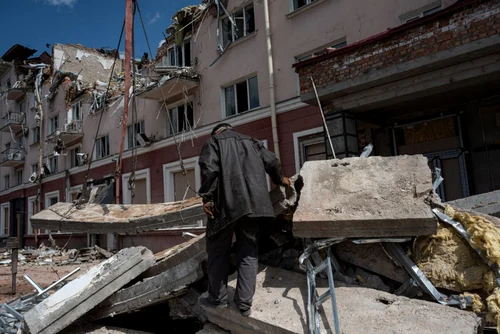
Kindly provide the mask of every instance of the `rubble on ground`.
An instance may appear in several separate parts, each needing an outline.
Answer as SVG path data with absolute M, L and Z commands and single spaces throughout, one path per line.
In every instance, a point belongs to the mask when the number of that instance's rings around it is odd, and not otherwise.
M 307 289 L 309 269 L 302 264 L 305 257 L 316 267 L 331 255 L 332 274 L 325 269 L 315 277 L 319 294 L 328 291 L 327 275 L 332 275 L 336 298 L 336 308 L 329 299 L 319 307 L 320 328 L 334 331 L 334 309 L 338 318 L 342 333 L 432 333 L 436 332 L 481 333 L 485 324 L 491 328 L 500 322 L 500 289 L 495 275 L 500 259 L 500 219 L 483 214 L 446 207 L 436 201 L 430 170 L 423 156 L 355 158 L 308 163 L 293 179 L 296 188 L 275 187 L 270 194 L 277 218 L 262 229 L 259 244 L 259 263 L 258 284 L 251 315 L 243 318 L 232 302 L 224 311 L 207 305 L 200 296 L 207 289 L 205 235 L 195 236 L 181 244 L 153 255 L 145 251 L 141 268 L 129 274 L 112 268 L 115 257 L 128 252 L 137 252 L 137 248 L 126 249 L 99 264 L 84 277 L 96 277 L 89 285 L 80 285 L 84 276 L 76 279 L 22 315 L 32 333 L 56 331 L 76 321 L 86 324 L 116 319 L 155 307 L 165 307 L 165 317 L 173 321 L 199 322 L 199 333 L 303 333 L 308 331 Z M 179 218 L 190 219 L 183 209 L 192 209 L 193 216 L 199 218 L 202 214 L 198 200 L 150 205 L 147 217 L 142 215 L 140 205 L 129 207 L 130 213 L 115 207 L 104 217 L 97 207 L 86 205 L 71 210 L 68 220 L 57 219 L 58 227 L 64 229 L 112 226 L 133 226 L 134 232 L 178 224 Z M 433 210 L 435 206 L 442 208 L 440 212 L 464 229 L 465 237 Z M 235 278 L 233 262 L 228 294 L 234 294 Z M 38 224 L 56 224 L 54 216 L 37 220 Z M 133 256 L 127 256 L 119 267 L 130 268 Z M 309 248 L 327 241 L 325 248 Z M 126 327 L 118 322 L 112 325 L 119 328 Z M 103 283 L 106 278 L 112 281 L 109 286 Z M 71 283 L 78 288 L 70 290 Z M 92 295 L 92 302 L 85 298 Z
M 97 246 L 77 249 L 67 249 L 55 247 L 56 248 L 47 247 L 42 243 L 40 247 L 36 249 L 31 248 L 19 249 L 18 260 L 21 264 L 50 265 L 56 265 L 79 264 L 89 262 L 93 262 L 102 260 L 108 257 L 112 254 Z M 0 254 L 0 265 L 10 266 L 11 262 L 11 253 L 7 251 Z

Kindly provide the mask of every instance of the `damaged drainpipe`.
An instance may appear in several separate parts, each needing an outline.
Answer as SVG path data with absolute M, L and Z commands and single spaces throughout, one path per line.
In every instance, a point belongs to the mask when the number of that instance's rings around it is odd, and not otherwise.
M 264 8 L 265 22 L 267 58 L 269 74 L 269 85 L 270 107 L 271 112 L 272 134 L 274 145 L 274 153 L 280 161 L 279 139 L 278 136 L 276 114 L 275 89 L 274 91 L 274 79 L 273 58 L 272 54 L 271 33 L 269 14 L 269 7 L 268 0 L 264 0 Z

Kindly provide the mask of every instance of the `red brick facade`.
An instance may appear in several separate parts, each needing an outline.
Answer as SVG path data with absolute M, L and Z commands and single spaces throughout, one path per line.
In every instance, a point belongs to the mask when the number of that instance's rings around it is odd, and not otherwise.
M 408 23 L 316 58 L 311 59 L 295 65 L 299 74 L 301 95 L 312 91 L 310 76 L 314 79 L 317 88 L 351 79 L 364 74 L 398 64 L 415 61 L 422 57 L 442 51 L 452 49 L 459 46 L 491 36 L 500 34 L 500 3 L 496 1 L 466 1 L 452 6 L 442 11 L 419 20 Z

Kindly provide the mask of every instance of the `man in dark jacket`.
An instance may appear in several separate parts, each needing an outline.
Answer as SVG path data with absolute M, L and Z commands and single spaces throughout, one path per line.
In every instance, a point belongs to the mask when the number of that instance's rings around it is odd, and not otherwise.
M 273 153 L 266 149 L 260 141 L 234 131 L 229 124 L 223 123 L 214 128 L 210 139 L 203 146 L 199 160 L 202 183 L 199 193 L 204 196 L 204 209 L 208 216 L 207 231 L 207 240 L 209 292 L 208 302 L 219 308 L 227 307 L 227 284 L 229 272 L 231 247 L 234 232 L 236 236 L 236 261 L 238 276 L 235 298 L 235 302 L 244 316 L 250 315 L 253 295 L 255 291 L 258 260 L 257 237 L 260 225 L 274 219 L 274 211 L 269 195 L 266 174 L 269 174 L 274 184 L 291 186 L 289 179 L 283 176 L 279 161 Z

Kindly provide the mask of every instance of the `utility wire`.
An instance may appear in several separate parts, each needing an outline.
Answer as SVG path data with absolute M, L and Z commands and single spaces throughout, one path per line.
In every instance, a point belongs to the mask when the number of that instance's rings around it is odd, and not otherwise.
M 103 115 L 106 109 L 106 102 L 108 94 L 111 84 L 117 59 L 119 55 L 119 50 L 124 31 L 125 25 L 125 20 L 124 20 L 121 31 L 120 36 L 116 50 L 115 57 L 111 70 L 107 88 L 104 96 L 103 103 L 103 109 L 101 112 L 99 120 L 98 125 L 94 139 L 94 141 L 89 159 L 87 172 L 86 172 L 84 180 L 85 187 L 86 189 L 88 185 L 88 181 L 91 169 L 91 165 L 93 160 L 93 156 L 100 127 L 102 121 Z M 127 101 L 124 102 L 127 103 Z

